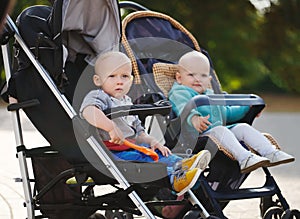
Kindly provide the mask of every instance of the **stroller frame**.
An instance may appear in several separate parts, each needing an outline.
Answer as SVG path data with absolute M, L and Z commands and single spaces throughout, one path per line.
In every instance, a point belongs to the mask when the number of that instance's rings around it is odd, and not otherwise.
M 17 28 L 8 16 L 7 20 L 10 26 L 15 33 L 14 35 L 16 40 L 20 45 L 45 81 L 64 109 L 70 118 L 74 121 L 76 120 L 78 116 L 69 103 L 66 99 L 59 91 L 47 72 L 43 67 L 34 57 L 34 56 L 20 36 Z M 88 142 L 107 167 L 112 174 L 120 184 L 123 189 L 126 189 L 130 187 L 130 185 L 123 175 L 118 169 L 115 164 L 108 156 L 104 156 L 105 153 L 102 147 L 93 136 L 89 136 L 87 139 Z M 34 218 L 34 213 L 33 202 L 30 183 L 28 182 L 29 177 L 27 165 L 26 158 L 24 151 L 20 150 L 17 154 L 19 162 L 25 197 L 25 201 L 29 218 Z M 15 107 L 12 106 L 7 109 L 15 113 L 16 122 L 14 128 L 16 135 L 16 140 L 17 148 L 24 145 L 21 129 L 19 110 L 25 107 L 29 107 L 33 104 L 25 104 L 25 105 L 21 103 L 16 105 Z M 143 214 L 148 216 L 150 218 L 155 218 L 153 215 L 140 198 L 134 190 L 129 196 Z M 3 58 L 5 62 L 5 70 L 7 79 L 11 78 L 10 77 L 10 69 L 8 61 L 9 60 L 8 53 L 8 46 L 3 44 L 2 49 L 4 57 Z
M 105 156 L 106 152 L 103 148 L 104 146 L 99 143 L 94 136 L 88 134 L 88 133 L 82 125 L 79 117 L 63 94 L 60 93 L 60 92 L 45 68 L 36 60 L 34 56 L 21 37 L 16 26 L 9 16 L 7 16 L 7 25 L 10 38 L 13 36 L 18 44 L 20 45 L 44 81 L 53 93 L 68 116 L 74 123 L 76 128 L 78 128 L 85 136 L 87 141 L 92 149 L 103 162 L 106 167 L 124 190 L 128 189 L 131 185 L 117 167 L 113 160 L 109 156 Z M 13 118 L 17 152 L 17 156 L 19 163 L 21 175 L 21 179 L 18 180 L 22 182 L 25 196 L 25 204 L 27 211 L 27 215 L 29 219 L 34 219 L 36 207 L 35 201 L 39 199 L 43 195 L 64 176 L 73 175 L 75 170 L 73 168 L 65 171 L 60 174 L 52 180 L 37 194 L 33 197 L 31 183 L 29 176 L 28 165 L 26 160 L 27 156 L 26 154 L 27 150 L 24 145 L 19 110 L 29 107 L 32 107 L 39 104 L 39 100 L 32 100 L 24 102 L 16 103 L 8 105 L 8 110 L 13 114 Z M 141 213 L 147 218 L 156 218 L 153 214 L 135 191 L 131 191 L 129 195 L 128 195 Z M 9 54 L 8 39 L 1 47 L 3 54 L 4 65 L 7 82 L 11 76 L 11 66 L 9 60 Z M 208 213 L 190 189 L 188 192 L 191 203 L 197 206 L 201 210 L 201 214 L 205 218 L 209 217 Z

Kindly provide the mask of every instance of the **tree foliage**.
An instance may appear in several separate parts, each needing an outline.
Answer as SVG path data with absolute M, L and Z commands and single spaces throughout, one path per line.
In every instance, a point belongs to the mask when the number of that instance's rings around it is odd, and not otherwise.
M 265 13 L 265 18 L 261 28 L 260 36 L 261 36 L 257 46 L 261 50 L 258 54 L 259 58 L 263 61 L 270 74 L 273 81 L 279 86 L 291 92 L 300 93 L 300 36 L 300 0 L 283 0 L 277 5 L 273 4 L 269 11 Z
M 141 0 L 136 1 L 151 9 L 169 14 L 185 26 L 197 39 L 202 47 L 208 50 L 213 61 L 217 72 L 224 89 L 231 92 L 257 88 L 259 86 L 269 87 L 265 83 L 273 84 L 273 88 L 282 88 L 291 92 L 295 92 L 300 93 L 300 76 L 297 77 L 299 69 L 299 24 L 300 20 L 299 7 L 299 0 L 280 0 L 277 5 L 272 4 L 268 11 L 263 14 L 258 12 L 256 8 L 248 1 L 231 0 L 233 1 L 220 0 L 212 2 L 203 0 L 191 0 L 187 1 L 173 0 L 171 5 L 168 1 L 153 0 L 151 1 Z

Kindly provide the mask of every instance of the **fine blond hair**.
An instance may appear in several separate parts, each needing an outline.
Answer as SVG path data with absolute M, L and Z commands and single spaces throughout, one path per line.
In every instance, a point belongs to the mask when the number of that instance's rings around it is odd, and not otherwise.
M 96 61 L 95 64 L 94 69 L 95 67 L 95 74 L 98 75 L 101 81 L 104 82 L 107 77 L 116 70 L 121 67 L 125 65 L 130 65 L 131 67 L 131 62 L 129 58 L 123 53 L 118 51 L 109 51 L 111 52 L 107 52 L 99 56 Z
M 209 72 L 210 66 L 209 60 L 208 59 L 203 53 L 196 51 L 186 52 L 179 60 L 178 65 L 179 74 L 180 73 L 183 71 L 186 71 L 192 69 L 197 69 L 204 72 Z

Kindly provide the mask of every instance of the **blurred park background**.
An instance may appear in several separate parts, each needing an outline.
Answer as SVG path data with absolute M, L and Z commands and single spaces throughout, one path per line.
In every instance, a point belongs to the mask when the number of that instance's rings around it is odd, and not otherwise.
M 208 51 L 212 59 L 214 66 L 224 90 L 231 93 L 256 93 L 270 97 L 270 94 L 281 95 L 285 101 L 287 97 L 300 97 L 300 0 L 218 0 L 214 1 L 198 0 L 174 0 L 170 1 L 154 0 L 135 0 L 139 3 L 152 10 L 165 13 L 177 20 L 191 32 L 197 39 L 201 47 Z M 18 14 L 26 7 L 37 4 L 50 4 L 48 0 L 18 0 L 13 12 L 11 15 L 14 21 Z M 1 74 L 0 85 L 4 84 L 4 73 L 2 59 L 0 60 L 0 70 Z M 300 102 L 298 98 L 296 102 Z

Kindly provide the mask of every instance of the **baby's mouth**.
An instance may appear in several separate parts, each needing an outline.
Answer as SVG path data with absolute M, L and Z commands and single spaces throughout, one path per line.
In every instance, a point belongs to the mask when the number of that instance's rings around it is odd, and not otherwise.
M 124 89 L 120 88 L 117 88 L 114 90 L 118 91 L 122 91 Z

